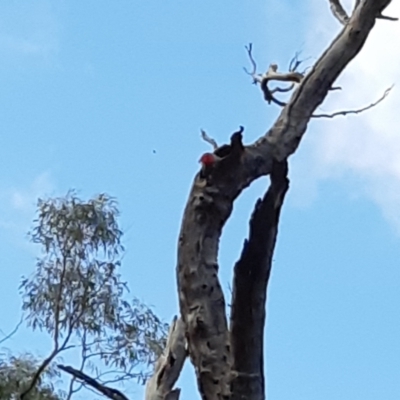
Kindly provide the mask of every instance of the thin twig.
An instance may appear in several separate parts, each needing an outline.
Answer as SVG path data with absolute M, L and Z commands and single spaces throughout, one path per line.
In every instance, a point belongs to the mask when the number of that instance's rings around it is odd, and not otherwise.
M 297 51 L 290 61 L 289 66 L 289 71 L 292 72 L 296 71 L 299 66 L 300 66 L 303 61 L 298 59 L 299 54 Z
M 289 72 L 298 72 L 298 67 L 306 61 L 307 61 L 311 59 L 311 57 L 307 57 L 306 59 L 299 59 L 300 52 L 296 52 L 294 56 L 292 58 L 289 64 Z M 303 75 L 305 75 L 306 71 L 306 69 L 300 73 Z
M 294 87 L 294 83 L 292 84 L 286 88 L 278 87 L 273 88 L 275 89 L 270 90 L 271 95 L 272 94 L 276 92 L 287 92 L 291 91 Z
M 378 19 L 379 19 L 391 21 L 398 21 L 399 19 L 398 17 L 394 17 L 386 16 L 381 14 L 376 17 Z
M 254 78 L 255 74 L 256 76 L 256 72 L 257 68 L 256 63 L 252 55 L 252 43 L 248 43 L 250 44 L 247 46 L 245 46 L 246 52 L 247 50 L 248 56 L 249 58 L 253 68 L 252 72 L 249 72 L 244 66 L 244 71 L 249 75 L 253 77 L 253 83 L 256 84 L 257 82 Z
M 87 356 L 87 352 L 88 348 L 86 343 L 87 335 L 87 328 L 83 328 L 82 341 L 81 356 L 82 358 L 80 367 L 79 371 L 83 371 L 86 362 L 88 358 Z M 78 388 L 74 388 L 74 385 L 77 378 L 74 375 L 71 379 L 69 386 L 68 394 L 66 400 L 71 400 L 72 396 L 77 392 L 83 387 L 83 386 L 82 382 Z
M 23 317 L 22 316 L 20 320 L 14 329 L 2 339 L 0 340 L 0 344 L 4 342 L 9 339 L 16 333 L 23 321 Z M 2 333 L 4 334 L 3 331 Z
M 213 149 L 216 150 L 218 148 L 218 144 L 217 143 L 214 139 L 207 135 L 207 133 L 203 130 L 201 130 L 201 136 L 203 140 L 212 145 Z
M 264 94 L 265 100 L 269 103 L 273 102 L 278 105 L 283 107 L 287 104 L 279 100 L 272 95 L 276 91 L 281 92 L 288 91 L 284 89 L 279 87 L 272 90 L 268 89 L 268 83 L 272 80 L 285 81 L 289 81 L 293 82 L 300 83 L 303 77 L 303 75 L 298 72 L 293 71 L 285 74 L 283 73 L 279 73 L 277 64 L 271 64 L 268 70 L 265 74 L 261 75 L 259 79 L 260 86 Z M 294 84 L 291 86 L 294 87 Z
M 54 358 L 68 347 L 67 345 L 73 332 L 73 328 L 74 327 L 70 326 L 69 330 L 61 346 L 58 348 L 58 340 L 56 344 L 55 342 L 55 347 L 51 353 L 42 363 L 39 367 L 36 372 L 33 376 L 29 385 L 27 389 L 24 390 L 20 396 L 20 400 L 24 400 L 29 393 L 33 390 L 40 379 L 42 374 L 54 359 Z
M 129 400 L 123 393 L 116 389 L 112 388 L 106 386 L 101 384 L 94 379 L 84 373 L 83 372 L 73 368 L 73 367 L 61 365 L 57 365 L 58 368 L 70 374 L 75 377 L 79 380 L 82 381 L 104 395 L 110 399 L 115 400 Z
M 393 87 L 394 86 L 393 84 L 390 88 L 386 89 L 383 95 L 376 101 L 365 107 L 359 109 L 353 110 L 345 110 L 336 112 L 329 114 L 313 114 L 312 117 L 315 118 L 333 118 L 337 116 L 345 116 L 349 114 L 358 114 L 374 107 L 377 105 L 386 98 L 389 93 Z

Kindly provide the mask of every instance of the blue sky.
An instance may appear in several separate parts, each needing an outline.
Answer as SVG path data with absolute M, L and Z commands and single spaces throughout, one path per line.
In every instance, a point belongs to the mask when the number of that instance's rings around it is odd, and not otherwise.
M 271 126 L 279 110 L 267 105 L 241 68 L 248 65 L 244 45 L 252 41 L 260 70 L 275 62 L 284 70 L 295 51 L 302 50 L 311 63 L 341 28 L 329 13 L 327 2 L 282 0 L 243 2 L 201 1 L 58 1 L 38 0 L 34 2 L 1 2 L 0 7 L 0 110 L 0 163 L 3 173 L 0 182 L 0 247 L 2 275 L 0 287 L 1 330 L 10 332 L 20 319 L 20 300 L 17 289 L 21 275 L 32 273 L 37 248 L 27 243 L 26 234 L 33 218 L 37 196 L 60 195 L 74 187 L 83 198 L 104 191 L 118 198 L 127 251 L 122 269 L 133 294 L 151 305 L 167 322 L 178 311 L 175 278 L 176 242 L 183 210 L 200 155 L 210 149 L 199 137 L 201 127 L 222 144 L 239 125 L 245 126 L 245 142 L 252 142 Z M 283 212 L 270 287 L 266 336 L 266 372 L 269 400 L 400 399 L 400 289 L 400 141 L 397 120 L 400 98 L 396 86 L 389 98 L 376 109 L 356 117 L 313 122 L 297 154 L 290 160 L 291 187 Z M 400 78 L 400 50 L 386 45 L 400 36 L 399 25 L 380 22 L 360 58 L 353 62 L 340 81 L 343 91 L 332 95 L 322 107 L 324 111 L 368 105 Z M 268 186 L 264 178 L 247 190 L 235 204 L 234 214 L 224 230 L 220 251 L 221 279 L 227 294 L 233 265 L 239 255 L 254 202 Z M 45 335 L 22 328 L 5 344 L 14 352 L 28 350 L 45 357 L 50 344 Z M 192 369 L 188 362 L 180 381 L 183 399 L 198 398 Z M 132 398 L 142 398 L 142 387 L 129 387 Z M 397 3 L 390 14 L 400 16 L 400 9 Z

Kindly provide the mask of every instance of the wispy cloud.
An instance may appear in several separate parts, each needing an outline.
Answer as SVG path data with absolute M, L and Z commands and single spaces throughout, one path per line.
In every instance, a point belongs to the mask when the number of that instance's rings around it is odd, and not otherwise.
M 393 84 L 397 84 L 387 98 L 375 108 L 363 114 L 330 120 L 323 120 L 314 121 L 308 134 L 298 162 L 300 171 L 313 171 L 310 179 L 310 174 L 302 174 L 308 176 L 299 184 L 309 189 L 315 195 L 318 182 L 328 179 L 342 179 L 351 175 L 357 180 L 357 194 L 365 195 L 380 207 L 384 216 L 400 230 L 400 131 L 398 124 L 400 105 L 400 47 L 397 42 L 400 38 L 400 24 L 386 21 L 378 20 L 376 25 L 361 53 L 348 67 L 337 83 L 343 88 L 341 92 L 332 92 L 322 107 L 324 111 L 348 109 L 367 105 L 380 97 L 384 90 Z M 312 0 L 310 4 L 310 13 L 309 30 L 307 37 L 308 53 L 316 54 L 316 49 L 321 52 L 338 32 L 340 27 L 329 11 L 328 1 Z M 389 15 L 400 16 L 400 3 L 395 2 L 384 12 Z M 349 10 L 354 1 L 343 1 Z M 301 179 L 300 174 L 295 177 Z
M 0 230 L 7 232 L 7 236 L 13 243 L 26 250 L 33 251 L 32 246 L 29 245 L 26 239 L 26 234 L 30 227 L 33 220 L 38 199 L 53 196 L 56 187 L 52 178 L 50 172 L 43 172 L 35 177 L 26 187 L 13 187 L 2 190 L 0 202 L 3 212 L 0 221 Z
M 30 213 L 34 211 L 37 200 L 41 197 L 46 197 L 52 194 L 55 187 L 49 172 L 44 172 L 37 176 L 27 188 L 15 188 L 10 191 L 9 198 L 10 204 L 14 210 Z
M 51 55 L 59 52 L 59 38 L 60 24 L 57 17 L 57 9 L 51 0 L 39 0 L 32 2 L 24 2 L 12 3 L 2 2 L 0 5 L 0 53 L 8 57 L 13 56 L 36 57 L 48 58 Z

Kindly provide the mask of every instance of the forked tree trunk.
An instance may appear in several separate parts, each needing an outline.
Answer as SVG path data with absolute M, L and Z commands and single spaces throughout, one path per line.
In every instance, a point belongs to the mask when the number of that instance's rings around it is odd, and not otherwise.
M 177 273 L 180 309 L 185 326 L 190 358 L 195 368 L 199 389 L 203 400 L 242 399 L 264 399 L 262 342 L 265 308 L 265 294 L 270 265 L 267 258 L 271 256 L 277 228 L 271 228 L 266 222 L 265 229 L 271 233 L 268 239 L 262 229 L 256 233 L 254 252 L 258 249 L 265 253 L 253 262 L 244 260 L 250 247 L 245 248 L 244 255 L 235 270 L 235 289 L 232 301 L 231 333 L 228 329 L 225 300 L 218 277 L 218 244 L 223 227 L 231 213 L 234 201 L 251 182 L 258 178 L 269 174 L 276 169 L 276 162 L 282 162 L 295 152 L 317 107 L 322 103 L 339 75 L 362 48 L 377 18 L 381 17 L 383 10 L 390 4 L 391 0 L 365 0 L 360 2 L 343 29 L 305 77 L 301 81 L 291 98 L 270 130 L 251 146 L 242 147 L 240 134 L 231 137 L 231 151 L 206 174 L 200 172 L 195 178 L 184 214 L 179 239 Z M 281 204 L 286 188 L 282 181 L 276 201 L 276 206 L 265 219 L 277 223 Z M 247 263 L 249 271 L 247 276 L 242 265 Z M 247 288 L 251 295 L 243 295 Z

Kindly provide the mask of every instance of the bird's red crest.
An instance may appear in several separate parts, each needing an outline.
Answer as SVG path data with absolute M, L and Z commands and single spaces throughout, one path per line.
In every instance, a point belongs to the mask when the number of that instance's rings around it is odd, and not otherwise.
M 199 161 L 201 163 L 206 166 L 209 166 L 215 163 L 216 159 L 215 155 L 211 153 L 206 153 L 202 155 Z

